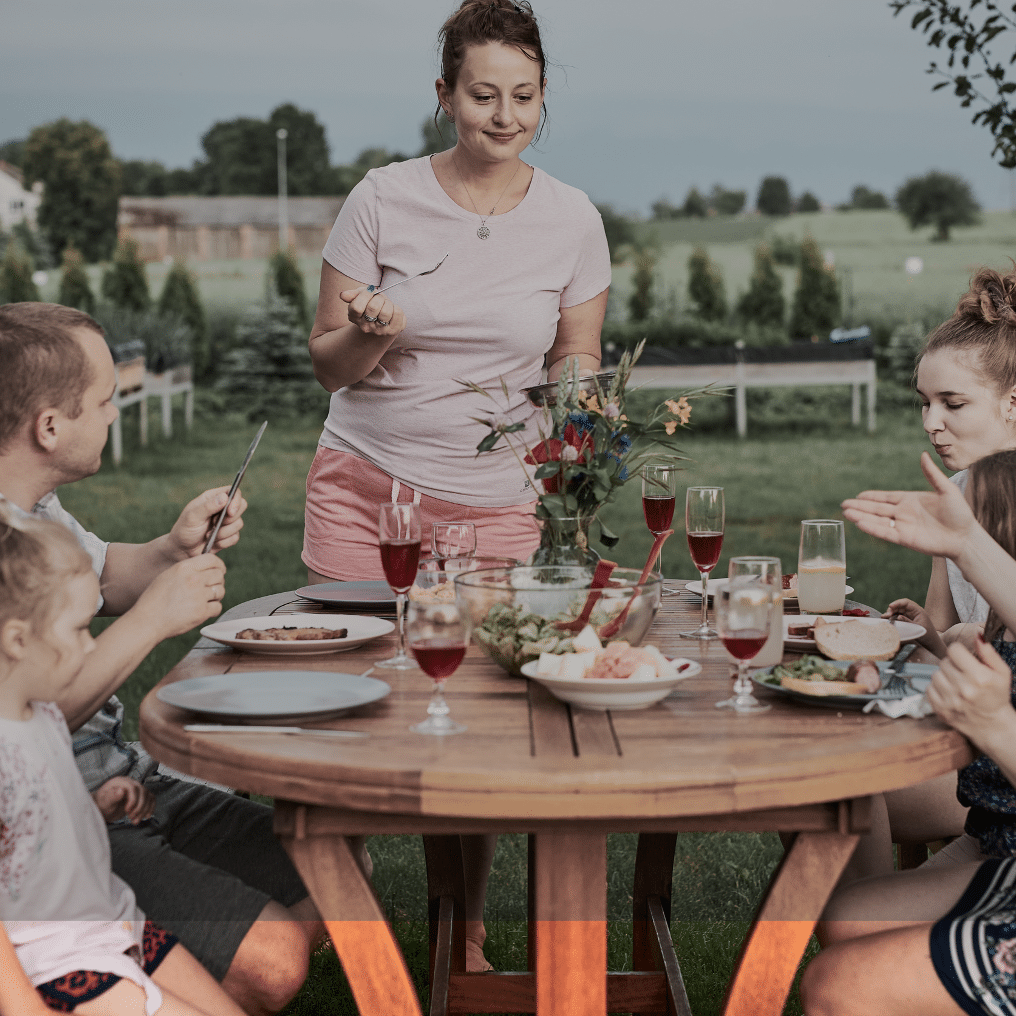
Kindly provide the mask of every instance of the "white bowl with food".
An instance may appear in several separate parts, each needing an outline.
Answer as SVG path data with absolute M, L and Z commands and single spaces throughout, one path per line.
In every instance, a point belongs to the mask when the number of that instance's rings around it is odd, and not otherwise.
M 205 626 L 200 630 L 203 636 L 239 651 L 272 655 L 320 655 L 349 650 L 394 631 L 395 625 L 387 620 L 371 616 L 318 613 L 298 613 L 224 620 Z

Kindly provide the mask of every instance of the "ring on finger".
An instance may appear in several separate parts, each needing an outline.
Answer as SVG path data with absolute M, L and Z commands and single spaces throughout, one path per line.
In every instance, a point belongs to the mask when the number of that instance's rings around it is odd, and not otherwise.
M 373 323 L 377 321 L 377 317 L 367 316 L 369 315 L 364 315 L 363 319 L 369 323 Z
M 391 324 L 391 320 L 387 321 L 388 322 L 382 321 L 378 319 L 377 323 L 381 325 L 382 327 L 386 327 Z
M 896 522 L 895 518 L 891 518 L 889 522 L 890 529 L 891 528 L 895 528 L 896 526 Z

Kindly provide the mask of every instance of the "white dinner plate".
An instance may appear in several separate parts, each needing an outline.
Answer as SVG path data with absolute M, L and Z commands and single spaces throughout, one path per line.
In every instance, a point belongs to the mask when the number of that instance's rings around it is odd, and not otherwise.
M 914 691 L 906 690 L 902 695 L 892 695 L 883 688 L 878 693 L 838 696 L 815 696 L 785 688 L 777 684 L 769 683 L 766 679 L 771 673 L 772 667 L 752 674 L 752 680 L 755 686 L 804 704 L 839 709 L 861 709 L 869 702 L 875 700 L 897 700 L 914 692 L 923 693 L 930 683 L 932 676 L 938 668 L 936 665 L 907 663 L 903 669 L 903 675 Z M 850 664 L 845 661 L 828 661 L 846 671 Z M 883 677 L 887 663 L 880 661 L 877 665 Z
M 317 655 L 348 650 L 394 631 L 393 622 L 379 618 L 360 615 L 320 614 L 304 614 L 300 613 L 238 619 L 217 622 L 201 628 L 202 635 L 238 650 L 261 654 L 304 655 Z M 241 639 L 236 638 L 237 633 L 248 628 L 260 630 L 283 627 L 342 629 L 347 631 L 346 638 L 299 641 L 276 641 Z
M 678 668 L 687 665 L 675 678 L 658 678 L 640 681 L 622 678 L 566 678 L 541 676 L 536 673 L 538 661 L 534 660 L 522 665 L 521 672 L 527 677 L 543 685 L 560 700 L 592 710 L 601 711 L 611 710 L 624 711 L 643 709 L 666 697 L 680 681 L 699 674 L 702 668 L 699 663 L 683 658 L 671 660 Z
M 304 598 L 327 605 L 338 605 L 347 609 L 396 610 L 396 595 L 386 581 L 380 580 L 365 581 L 341 581 L 313 584 L 297 589 L 296 593 Z
M 800 614 L 783 616 L 784 634 L 784 647 L 794 651 L 805 651 L 817 649 L 814 639 L 796 636 L 792 637 L 787 633 L 790 625 L 814 624 L 817 616 L 813 615 Z M 897 620 L 891 622 L 896 628 L 902 643 L 912 642 L 922 637 L 926 632 L 925 627 L 909 622 Z M 843 618 L 841 620 L 855 622 L 862 624 L 870 624 L 880 619 L 876 617 L 866 618 Z M 826 619 L 839 620 L 838 618 L 830 618 Z
M 157 689 L 156 694 L 160 701 L 178 708 L 235 722 L 296 721 L 307 719 L 323 719 L 384 698 L 392 691 L 386 682 L 358 675 L 319 671 L 264 671 L 260 672 L 238 672 L 186 679 Z
M 728 582 L 728 578 L 723 577 L 709 580 L 710 600 L 716 589 L 725 588 Z M 684 588 L 701 598 L 703 589 L 701 581 L 686 582 Z M 784 601 L 790 603 L 796 603 L 798 598 L 796 591 L 785 590 L 783 596 Z M 854 587 L 848 585 L 845 586 L 845 595 L 848 595 L 854 591 Z

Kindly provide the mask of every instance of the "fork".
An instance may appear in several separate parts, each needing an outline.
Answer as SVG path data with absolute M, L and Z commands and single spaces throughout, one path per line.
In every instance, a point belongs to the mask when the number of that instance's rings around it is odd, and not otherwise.
M 904 667 L 907 660 L 917 648 L 917 643 L 911 643 L 901 648 L 885 669 L 884 676 L 888 679 L 883 686 L 889 697 L 896 698 L 903 698 L 907 692 L 916 691 L 906 678 L 900 672 Z
M 373 285 L 368 286 L 366 291 L 372 293 L 376 292 L 380 293 L 384 293 L 397 286 L 417 278 L 431 274 L 440 268 L 451 252 L 448 252 L 434 267 L 410 277 L 401 280 L 383 289 L 379 290 Z

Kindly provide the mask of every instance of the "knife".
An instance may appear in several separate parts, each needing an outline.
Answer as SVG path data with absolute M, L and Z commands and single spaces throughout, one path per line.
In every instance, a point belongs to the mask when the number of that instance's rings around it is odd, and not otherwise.
M 267 419 L 261 426 L 254 438 L 248 450 L 245 458 L 231 486 L 225 506 L 219 514 L 217 519 L 212 528 L 203 550 L 205 554 L 209 553 L 214 545 L 229 507 L 262 436 L 267 426 Z
M 205 733 L 250 733 L 261 734 L 268 733 L 294 735 L 304 735 L 345 738 L 366 738 L 370 734 L 360 731 L 348 731 L 328 729 L 306 728 L 290 726 L 223 725 L 213 724 L 189 724 L 184 726 L 184 730 L 188 732 Z

